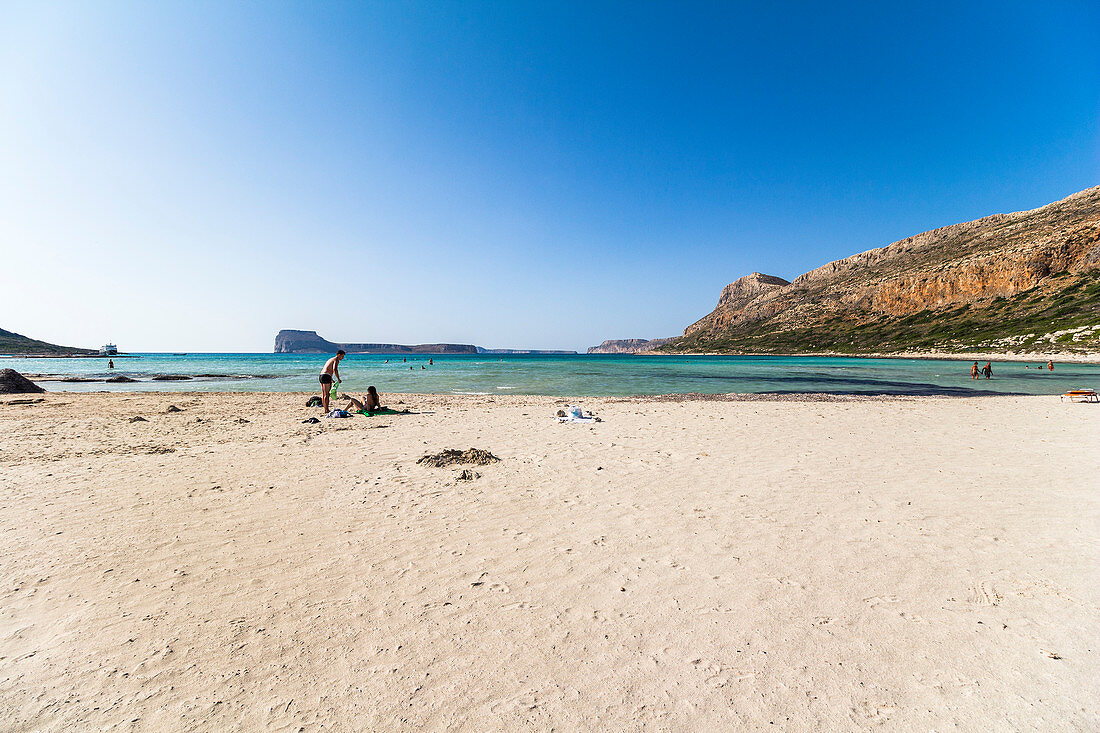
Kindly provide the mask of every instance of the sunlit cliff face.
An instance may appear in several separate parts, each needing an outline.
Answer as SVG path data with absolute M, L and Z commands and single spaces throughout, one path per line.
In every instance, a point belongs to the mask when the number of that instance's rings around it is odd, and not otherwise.
M 1045 292 L 1056 293 L 1100 268 L 1100 186 L 1033 211 L 995 216 L 926 232 L 885 247 L 833 262 L 800 276 L 792 283 L 756 272 L 724 287 L 716 310 L 685 330 L 684 335 L 700 341 L 725 338 L 743 331 L 777 330 L 833 325 L 842 320 L 848 327 L 881 319 L 968 305 L 981 309 L 999 298 L 1010 298 L 1035 288 L 1040 298 Z

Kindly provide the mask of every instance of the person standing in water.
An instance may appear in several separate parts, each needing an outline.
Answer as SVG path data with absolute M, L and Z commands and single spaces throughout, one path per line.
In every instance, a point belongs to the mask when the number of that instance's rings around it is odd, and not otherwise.
M 1047 364 L 1047 368 L 1049 371 L 1053 371 L 1054 369 L 1053 361 L 1052 360 L 1048 360 Z
M 974 361 L 970 371 L 970 375 L 972 379 L 978 379 L 980 374 L 979 370 L 978 361 Z
M 986 379 L 990 379 L 992 374 L 991 362 L 988 362 L 982 370 L 982 373 Z
M 115 367 L 113 361 L 113 359 L 109 359 L 108 366 L 109 369 L 114 369 Z
M 345 350 L 338 350 L 335 356 L 327 361 L 319 377 L 321 388 L 322 407 L 325 414 L 329 413 L 330 391 L 334 376 L 337 382 L 342 381 L 338 369 L 339 362 L 345 357 Z

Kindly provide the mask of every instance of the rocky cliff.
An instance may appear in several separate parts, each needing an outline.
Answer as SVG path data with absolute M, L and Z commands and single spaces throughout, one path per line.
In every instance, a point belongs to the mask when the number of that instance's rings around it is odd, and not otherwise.
M 756 272 L 725 287 L 714 311 L 685 329 L 684 335 L 663 347 L 665 351 L 770 352 L 840 351 L 857 353 L 930 349 L 1028 349 L 1100 350 L 1100 187 L 1094 187 L 1038 209 L 994 216 L 933 230 L 819 267 L 790 282 Z
M 371 343 L 336 343 L 325 340 L 314 331 L 282 330 L 276 335 L 274 353 L 333 353 L 341 349 L 350 354 L 477 354 L 477 347 L 473 345 L 453 344 L 430 344 L 410 345 Z
M 606 340 L 599 345 L 587 349 L 587 354 L 632 354 L 652 351 L 670 342 L 673 338 L 660 338 L 656 339 L 632 339 Z
M 718 303 L 714 311 L 685 330 L 685 335 L 704 329 L 711 330 L 724 328 L 744 315 L 746 308 L 763 296 L 790 285 L 790 282 L 778 277 L 757 273 L 753 273 L 737 280 L 724 287 L 720 295 Z

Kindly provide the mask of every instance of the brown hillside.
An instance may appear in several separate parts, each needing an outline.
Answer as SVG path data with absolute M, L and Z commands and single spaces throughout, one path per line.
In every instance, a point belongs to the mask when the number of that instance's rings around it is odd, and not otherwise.
M 882 351 L 921 348 L 1009 348 L 1044 345 L 1083 350 L 1100 350 L 1100 185 L 1032 211 L 1003 214 L 933 230 L 816 268 L 790 282 L 756 273 L 726 286 L 715 311 L 685 329 L 684 335 L 662 349 L 670 351 Z

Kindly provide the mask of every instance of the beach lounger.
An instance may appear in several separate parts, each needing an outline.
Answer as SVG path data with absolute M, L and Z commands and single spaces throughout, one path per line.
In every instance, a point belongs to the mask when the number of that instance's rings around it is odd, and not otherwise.
M 1082 388 L 1080 389 L 1072 389 L 1061 395 L 1060 399 L 1064 401 L 1068 399 L 1072 402 L 1083 402 L 1100 403 L 1100 395 L 1094 389 Z

